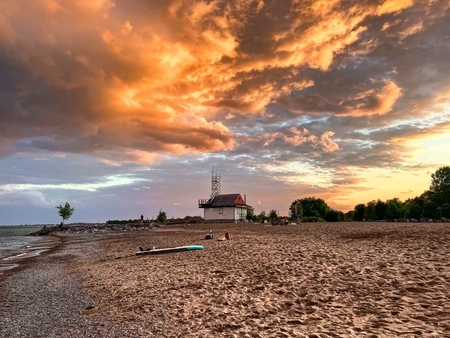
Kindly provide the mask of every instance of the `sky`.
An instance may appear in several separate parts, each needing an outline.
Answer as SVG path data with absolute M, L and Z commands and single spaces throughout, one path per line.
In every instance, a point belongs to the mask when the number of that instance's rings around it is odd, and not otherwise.
M 162 209 L 169 218 L 202 215 L 197 199 L 207 199 L 211 192 L 211 172 L 221 173 L 221 193 L 241 193 L 257 213 L 274 209 L 284 216 L 293 200 L 306 197 L 322 198 L 333 208 L 345 212 L 374 199 L 413 198 L 429 188 L 432 172 L 450 163 L 450 4 L 447 0 L 236 0 L 16 0 L 0 2 L 0 224 L 56 223 L 60 221 L 56 206 L 68 202 L 76 209 L 69 222 L 102 222 L 115 219 L 155 218 Z

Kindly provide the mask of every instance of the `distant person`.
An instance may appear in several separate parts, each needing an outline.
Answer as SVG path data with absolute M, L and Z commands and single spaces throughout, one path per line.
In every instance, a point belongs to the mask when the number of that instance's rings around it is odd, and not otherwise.
M 205 240 L 210 240 L 214 239 L 214 236 L 212 230 L 210 230 L 209 234 L 205 235 Z

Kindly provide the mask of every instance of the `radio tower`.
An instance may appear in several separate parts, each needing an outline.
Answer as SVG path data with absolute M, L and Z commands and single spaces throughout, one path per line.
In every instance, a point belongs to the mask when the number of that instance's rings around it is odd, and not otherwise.
M 211 179 L 211 195 L 209 201 L 211 203 L 214 198 L 214 197 L 220 194 L 221 190 L 221 178 L 220 169 L 218 174 L 214 172 L 214 167 L 213 167 Z

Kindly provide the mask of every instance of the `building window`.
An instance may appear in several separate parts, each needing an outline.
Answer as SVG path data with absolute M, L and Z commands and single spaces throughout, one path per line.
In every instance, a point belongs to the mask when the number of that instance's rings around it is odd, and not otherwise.
M 223 214 L 223 208 L 219 208 L 219 214 Z

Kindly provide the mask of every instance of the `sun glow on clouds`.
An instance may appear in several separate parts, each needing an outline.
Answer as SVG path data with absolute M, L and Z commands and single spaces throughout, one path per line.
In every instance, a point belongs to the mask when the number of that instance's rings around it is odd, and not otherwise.
M 413 5 L 413 0 L 387 0 L 382 3 L 382 4 L 378 6 L 377 10 L 377 14 L 380 15 L 397 12 L 409 7 Z
M 114 174 L 132 166 L 135 171 L 179 160 L 197 158 L 199 166 L 211 160 L 228 161 L 232 170 L 252 170 L 261 158 L 265 161 L 260 179 L 276 180 L 316 187 L 311 192 L 336 197 L 343 193 L 363 199 L 362 191 L 343 192 L 344 187 L 392 189 L 373 167 L 387 165 L 386 170 L 430 163 L 443 163 L 446 155 L 433 155 L 449 145 L 448 103 L 450 99 L 450 75 L 446 56 L 450 51 L 446 40 L 450 4 L 444 0 L 423 1 L 391 0 L 361 2 L 337 0 L 324 1 L 200 0 L 189 1 L 49 0 L 0 1 L 0 109 L 2 116 L 0 127 L 0 160 L 15 154 L 30 154 L 37 159 L 44 158 L 39 152 L 93 156 Z M 133 184 L 133 177 L 117 177 L 99 173 L 96 184 L 27 185 L 1 186 L 18 191 L 29 189 L 97 190 L 110 185 Z M 362 168 L 373 183 L 360 176 L 349 179 Z M 303 160 L 308 167 L 298 167 Z
M 423 162 L 428 163 L 430 167 L 430 172 L 435 167 L 447 165 L 450 163 L 450 153 L 449 149 L 450 145 L 450 127 L 448 127 L 445 134 L 437 136 L 433 136 L 425 137 L 422 139 L 411 140 L 408 144 L 413 150 L 411 151 L 412 161 L 419 163 Z
M 378 114 L 382 115 L 388 113 L 392 110 L 394 105 L 401 96 L 403 91 L 393 82 L 388 80 L 383 81 L 384 86 L 378 90 L 372 89 L 359 93 L 344 104 L 348 107 L 343 115 L 362 116 L 368 116 Z
M 119 95 L 121 100 L 127 107 L 131 107 L 140 108 L 141 106 L 141 104 L 136 100 L 135 99 L 136 94 L 138 94 L 138 91 L 136 90 L 130 89 L 126 89 L 123 94 L 121 94 Z
M 352 201 L 356 200 L 361 201 L 368 202 L 374 199 L 386 200 L 396 197 L 403 200 L 417 196 L 424 192 L 428 188 L 430 181 L 430 176 L 427 170 L 413 170 L 414 175 L 407 175 L 402 170 L 394 171 L 390 169 L 380 168 L 369 168 L 356 171 L 359 178 L 360 182 L 346 192 L 345 196 L 341 196 L 340 201 Z M 372 194 L 374 190 L 378 191 L 376 195 Z M 395 181 L 395 185 L 391 184 Z
M 290 29 L 275 38 L 275 46 L 272 57 L 255 57 L 241 50 L 239 34 L 243 34 L 246 22 L 238 19 L 242 13 L 257 5 L 257 12 L 263 10 L 264 3 L 260 1 L 239 2 L 226 6 L 217 1 L 207 2 L 200 1 L 190 4 L 174 1 L 166 11 L 186 25 L 181 32 L 186 35 L 186 39 L 178 41 L 177 33 L 155 16 L 156 26 L 130 20 L 119 21 L 117 17 L 107 23 L 103 20 L 117 7 L 113 1 L 100 0 L 88 3 L 79 0 L 67 9 L 61 1 L 44 1 L 44 7 L 51 9 L 46 15 L 49 23 L 43 24 L 29 12 L 22 14 L 30 20 L 30 24 L 48 32 L 52 23 L 63 31 L 67 28 L 63 21 L 65 17 L 75 24 L 75 14 L 90 14 L 93 24 L 90 31 L 98 34 L 110 56 L 105 60 L 77 47 L 78 40 L 66 41 L 62 34 L 52 34 L 54 45 L 64 42 L 67 46 L 68 57 L 101 80 L 100 85 L 104 88 L 104 102 L 98 105 L 110 109 L 110 117 L 104 116 L 101 124 L 104 129 L 111 129 L 118 122 L 139 117 L 143 124 L 152 123 L 157 119 L 159 128 L 166 129 L 177 123 L 179 132 L 188 134 L 192 130 L 187 122 L 204 108 L 211 117 L 223 106 L 245 113 L 263 113 L 269 103 L 278 97 L 314 85 L 312 80 L 294 80 L 289 84 L 279 85 L 280 79 L 244 87 L 242 81 L 236 78 L 237 74 L 246 75 L 247 81 L 253 81 L 251 71 L 277 67 L 286 68 L 307 65 L 327 71 L 332 63 L 335 54 L 357 41 L 366 28 L 357 25 L 370 13 L 371 9 L 353 8 L 348 12 L 336 11 L 340 1 L 324 4 L 316 1 L 311 8 L 304 8 L 302 4 L 294 2 L 292 15 L 306 11 L 318 22 L 304 31 L 296 29 L 303 23 L 294 18 Z M 210 123 L 204 127 L 212 139 L 202 145 L 191 143 L 185 137 L 179 142 L 165 144 L 165 138 L 147 138 L 147 144 L 156 146 L 155 150 L 172 151 L 178 154 L 191 150 L 212 151 L 232 149 L 233 140 L 227 126 L 217 123 Z M 27 63 L 28 67 L 47 80 L 50 85 L 70 87 L 84 86 L 99 91 L 98 87 L 90 76 L 69 75 L 64 81 L 53 58 L 42 48 L 39 54 L 42 61 L 35 64 Z M 390 82 L 373 98 L 377 103 L 370 107 L 360 107 L 347 113 L 359 115 L 388 113 L 400 95 L 395 83 Z M 377 11 L 382 14 L 406 8 L 410 4 L 403 2 L 387 1 Z M 108 104 L 110 95 L 118 97 L 117 104 Z M 28 53 L 28 46 L 23 45 L 24 56 Z M 17 6 L 12 16 L 17 15 L 21 7 Z M 40 47 L 39 38 L 34 46 Z M 327 152 L 335 148 L 326 146 Z M 231 62 L 223 62 L 224 58 L 228 58 Z
M 310 165 L 303 162 L 297 161 L 293 161 L 282 166 L 274 168 L 271 170 L 282 172 L 282 180 L 287 182 L 294 183 L 300 183 L 318 187 L 327 188 L 332 186 L 331 182 L 333 177 L 332 173 L 330 171 L 326 171 L 318 170 Z
M 105 177 L 105 179 L 103 182 L 91 183 L 79 183 L 77 184 L 73 183 L 51 184 L 10 184 L 0 185 L 0 195 L 17 191 L 25 191 L 48 190 L 77 190 L 88 191 L 93 192 L 103 188 L 107 188 L 126 185 L 129 185 L 135 182 L 142 181 L 147 181 L 144 179 L 134 177 L 118 175 L 118 176 Z
M 309 145 L 314 148 L 319 148 L 326 152 L 333 152 L 339 150 L 339 145 L 330 138 L 334 135 L 334 132 L 330 131 L 325 132 L 319 136 L 314 135 L 309 132 L 306 128 L 300 129 L 294 127 L 290 127 L 287 133 L 278 132 L 266 134 L 261 138 L 259 137 L 254 140 L 260 140 L 264 142 L 263 144 L 265 147 L 269 146 L 273 143 L 278 139 L 282 139 L 285 143 L 291 145 L 295 147 L 300 146 L 305 144 Z

